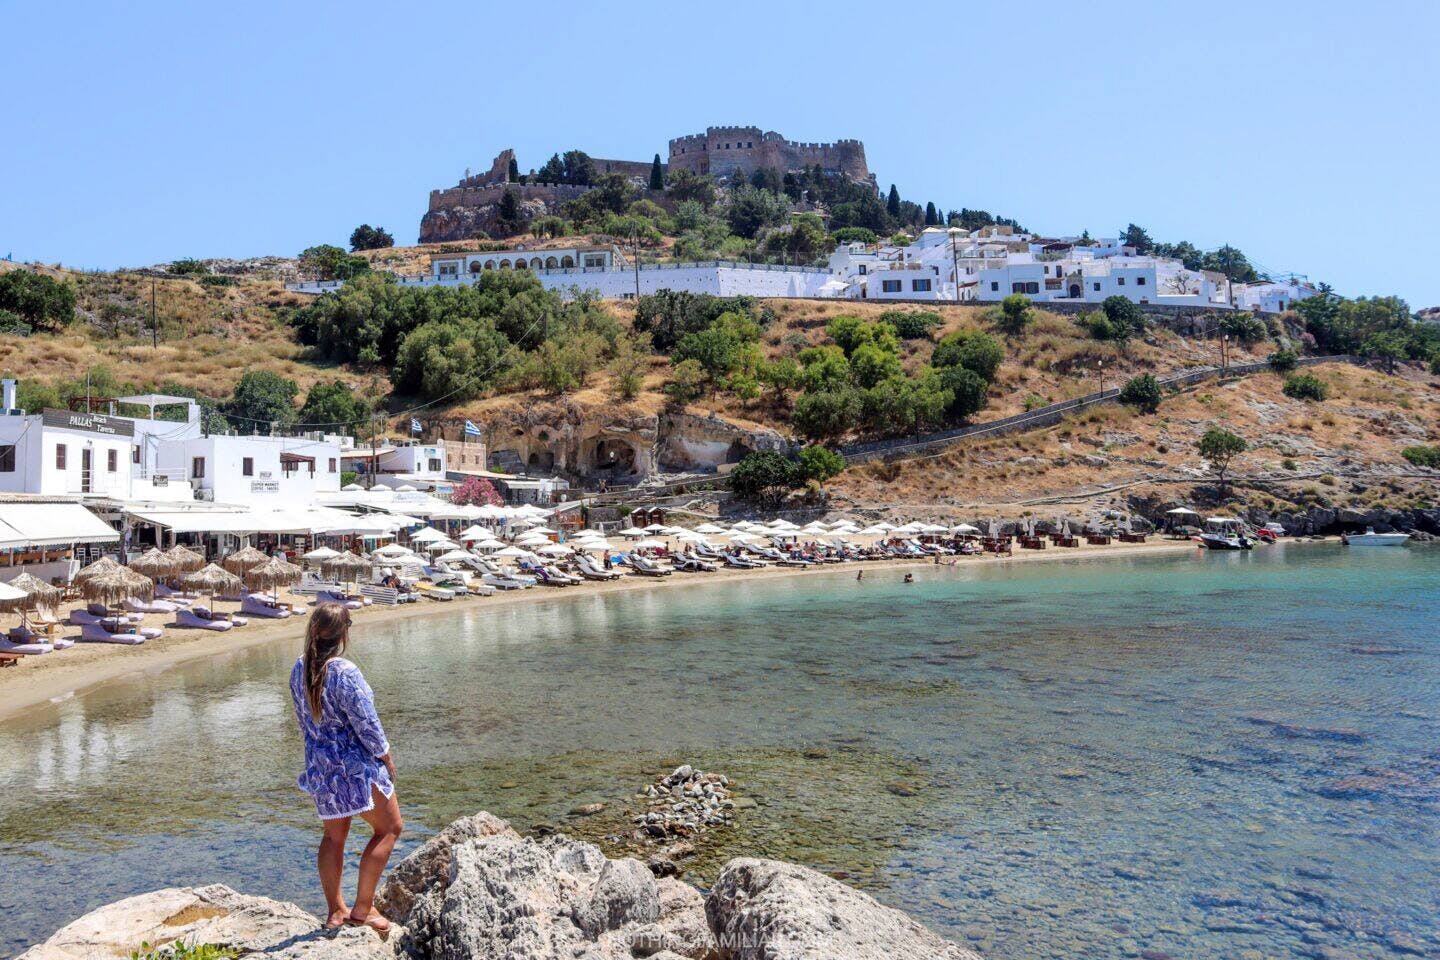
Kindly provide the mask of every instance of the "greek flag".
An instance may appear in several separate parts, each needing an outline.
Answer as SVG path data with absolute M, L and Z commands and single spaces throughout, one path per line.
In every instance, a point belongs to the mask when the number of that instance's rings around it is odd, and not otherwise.
M 412 417 L 410 423 L 412 433 L 417 434 L 421 433 L 423 429 L 421 423 L 417 419 Z
M 482 436 L 481 430 L 467 418 L 464 425 L 464 435 L 468 437 L 471 436 L 478 437 Z

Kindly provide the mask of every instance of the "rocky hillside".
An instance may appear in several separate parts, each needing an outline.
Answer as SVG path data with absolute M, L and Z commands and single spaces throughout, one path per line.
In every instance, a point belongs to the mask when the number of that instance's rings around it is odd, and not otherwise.
M 636 859 L 609 859 L 595 846 L 555 834 L 539 841 L 519 835 L 504 821 L 483 812 L 452 823 L 389 871 L 376 904 L 397 926 L 385 940 L 365 928 L 322 932 L 319 920 L 292 904 L 241 894 L 223 885 L 168 889 L 132 897 L 91 912 L 24 953 L 18 960 L 95 960 L 176 943 L 206 944 L 250 956 L 310 960 L 626 960 L 637 957 L 685 960 L 979 960 L 978 955 L 936 936 L 911 918 L 838 881 L 802 866 L 771 860 L 739 857 L 726 865 L 707 895 L 673 877 L 657 877 Z

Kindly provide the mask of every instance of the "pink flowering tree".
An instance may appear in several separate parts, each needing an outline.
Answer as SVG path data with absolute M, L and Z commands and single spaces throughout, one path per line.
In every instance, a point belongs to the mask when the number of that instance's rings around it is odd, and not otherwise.
M 451 500 L 455 505 L 498 506 L 503 505 L 503 500 L 489 480 L 476 477 L 468 477 L 452 491 Z

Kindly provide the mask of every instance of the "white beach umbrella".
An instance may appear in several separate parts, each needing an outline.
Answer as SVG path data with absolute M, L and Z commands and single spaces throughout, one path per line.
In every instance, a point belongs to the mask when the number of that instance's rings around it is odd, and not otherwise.
M 499 540 L 488 540 L 478 542 L 472 545 L 471 550 L 477 552 L 488 553 L 500 550 L 504 546 Z
M 703 543 L 707 542 L 707 537 L 703 534 L 697 531 L 686 531 L 677 535 L 677 539 L 682 541 L 696 543 Z
M 495 552 L 494 556 L 498 558 L 527 558 L 533 555 L 528 552 L 518 547 L 510 546 L 501 549 Z
M 396 557 L 408 555 L 413 552 L 407 548 L 393 543 L 379 547 L 371 554 L 383 557 Z M 307 558 L 311 555 L 306 554 Z
M 938 524 L 922 524 L 924 533 L 930 533 L 941 534 L 949 532 L 949 528 Z
M 665 532 L 667 528 L 664 524 L 655 523 L 647 526 L 643 528 L 643 532 L 652 534 Z
M 644 528 L 638 528 L 633 526 L 629 526 L 619 531 L 620 535 L 627 538 L 643 537 L 646 534 Z
M 529 530 L 529 534 L 550 535 L 554 535 L 558 531 L 542 525 Z
M 859 531 L 860 534 L 873 536 L 886 534 L 888 531 L 886 527 L 878 524 L 867 527 Z
M 366 489 L 357 483 L 351 483 L 340 488 L 344 492 L 362 492 Z
M 427 552 L 434 553 L 461 549 L 458 543 L 445 539 L 430 543 L 425 546 Z
M 708 522 L 695 527 L 696 532 L 707 535 L 715 535 L 723 533 L 724 529 L 714 524 Z
M 436 558 L 434 562 L 441 563 L 466 562 L 474 559 L 468 552 L 461 550 L 451 550 Z
M 321 561 L 339 555 L 339 551 L 323 546 L 307 552 L 303 555 L 303 559 L 311 561 Z
M 958 534 L 977 534 L 981 531 L 976 527 L 967 523 L 961 523 L 952 528 L 951 532 Z
M 573 552 L 571 548 L 560 544 L 551 544 L 541 548 L 537 552 L 543 555 L 550 556 L 563 556 L 568 555 Z
M 477 524 L 473 524 L 456 535 L 459 540 L 478 540 L 491 538 L 493 535 L 489 528 Z
M 410 534 L 409 539 L 412 543 L 427 543 L 439 540 L 446 539 L 446 535 L 435 529 L 427 526 Z
M 1182 516 L 1199 516 L 1198 512 L 1184 507 L 1179 507 L 1165 511 L 1167 515 Z
M 640 549 L 664 549 L 667 545 L 660 541 L 653 539 L 646 539 L 638 542 L 635 546 Z

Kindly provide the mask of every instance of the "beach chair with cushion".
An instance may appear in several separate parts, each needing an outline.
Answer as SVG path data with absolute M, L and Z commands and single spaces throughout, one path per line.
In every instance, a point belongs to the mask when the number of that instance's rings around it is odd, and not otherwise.
M 175 614 L 175 626 L 183 628 L 200 629 L 219 632 L 228 631 L 237 625 L 224 616 L 210 614 L 209 610 L 203 607 L 199 607 L 195 609 L 182 609 Z
M 241 612 L 246 615 L 271 619 L 283 619 L 291 617 L 293 613 L 290 606 L 259 594 L 246 594 L 241 601 Z
M 103 604 L 91 603 L 83 610 L 77 609 L 71 610 L 70 621 L 73 625 L 82 625 L 86 623 L 97 623 L 103 621 L 117 621 L 135 623 L 143 622 L 144 614 L 113 611 L 108 610 Z
M 143 615 L 153 613 L 159 614 L 172 613 L 179 609 L 179 604 L 163 599 L 143 600 L 131 597 L 124 600 L 123 605 L 126 611 Z
M 316 593 L 316 603 L 330 602 L 339 604 L 349 610 L 362 610 L 365 604 L 359 600 L 351 598 L 344 594 L 329 589 Z
M 47 654 L 55 651 L 55 644 L 44 638 L 21 632 L 21 628 L 16 627 L 9 632 L 4 639 L 0 639 L 0 652 L 16 656 L 30 656 Z
M 248 625 L 250 621 L 248 618 L 226 612 L 213 611 L 205 605 L 196 605 L 192 610 L 202 620 L 228 622 L 237 627 L 242 627 Z
M 95 643 L 108 643 L 126 645 L 136 645 L 144 643 L 148 638 L 140 633 L 132 630 L 122 630 L 111 631 L 100 623 L 88 623 L 81 626 L 80 642 Z

